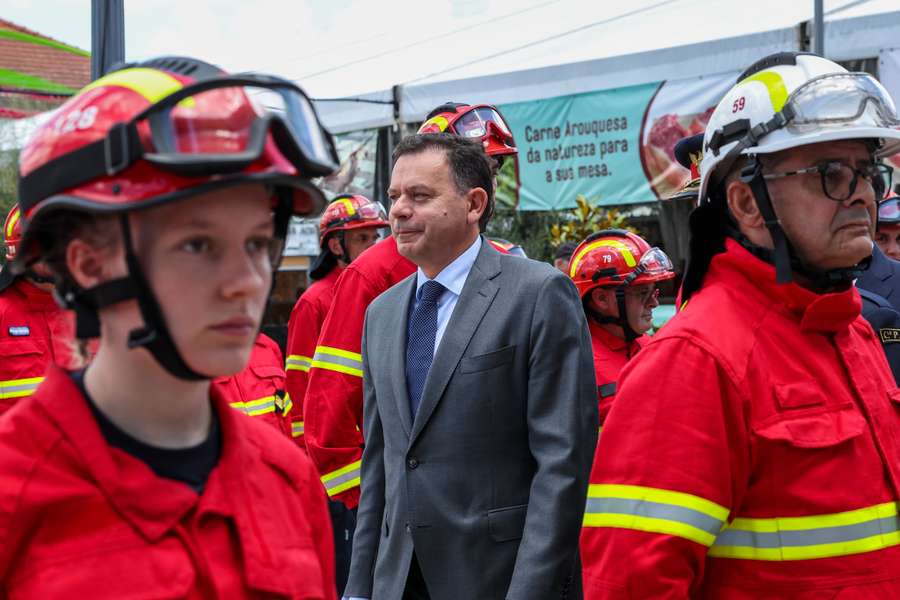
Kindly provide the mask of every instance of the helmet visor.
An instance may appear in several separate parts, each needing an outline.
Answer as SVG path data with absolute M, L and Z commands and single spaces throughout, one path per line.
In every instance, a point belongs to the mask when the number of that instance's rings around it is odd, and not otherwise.
M 501 139 L 511 139 L 512 135 L 508 126 L 503 118 L 495 108 L 485 105 L 473 107 L 456 118 L 450 125 L 451 130 L 459 136 L 470 139 L 479 138 L 484 138 L 491 133 L 498 134 Z
M 861 128 L 895 128 L 900 126 L 893 101 L 882 85 L 871 76 L 865 73 L 834 73 L 815 78 L 806 83 L 793 92 L 787 102 L 793 111 L 794 115 L 787 125 L 788 130 L 798 133 L 806 133 L 819 130 L 826 127 L 830 129 L 848 127 Z
M 358 207 L 357 212 L 359 219 L 368 221 L 375 220 L 387 221 L 387 216 L 384 208 L 380 203 L 372 202 Z
M 664 251 L 657 247 L 653 247 L 644 254 L 639 261 L 637 270 L 640 271 L 641 275 L 655 277 L 667 274 L 674 271 L 673 264 Z
M 884 200 L 880 203 L 878 209 L 878 220 L 880 224 L 893 224 L 900 223 L 900 198 L 895 197 Z
M 299 88 L 286 81 L 260 76 L 238 76 L 200 82 L 187 87 L 164 99 L 140 115 L 148 120 L 153 149 L 145 155 L 148 160 L 172 165 L 197 163 L 236 162 L 246 163 L 260 157 L 270 131 L 280 150 L 304 173 L 310 175 L 327 175 L 338 167 L 337 153 L 330 135 L 320 124 L 310 100 Z

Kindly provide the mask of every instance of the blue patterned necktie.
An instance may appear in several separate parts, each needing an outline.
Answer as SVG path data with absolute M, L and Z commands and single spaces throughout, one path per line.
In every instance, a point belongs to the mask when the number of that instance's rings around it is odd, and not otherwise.
M 422 285 L 420 298 L 409 319 L 406 358 L 406 378 L 412 418 L 416 415 L 427 376 L 433 361 L 437 328 L 438 301 L 445 289 L 443 285 L 431 279 Z

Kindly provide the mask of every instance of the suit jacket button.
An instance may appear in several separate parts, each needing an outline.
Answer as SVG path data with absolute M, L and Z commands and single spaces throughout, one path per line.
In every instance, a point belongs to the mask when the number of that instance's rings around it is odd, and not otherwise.
M 419 461 L 415 458 L 414 457 L 408 459 L 407 464 L 408 468 L 412 470 L 416 469 L 419 465 Z

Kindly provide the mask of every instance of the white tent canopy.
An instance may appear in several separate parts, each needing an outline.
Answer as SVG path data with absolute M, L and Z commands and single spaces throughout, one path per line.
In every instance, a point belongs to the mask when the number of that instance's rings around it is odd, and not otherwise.
M 623 87 L 668 79 L 694 77 L 742 70 L 760 57 L 778 51 L 799 50 L 801 46 L 799 22 L 809 18 L 812 2 L 789 2 L 770 0 L 756 0 L 754 14 L 770 14 L 769 18 L 741 24 L 759 29 L 767 25 L 782 25 L 759 33 L 749 33 L 665 48 L 648 44 L 652 49 L 612 56 L 610 50 L 635 47 L 642 28 L 651 27 L 637 13 L 598 27 L 591 26 L 570 35 L 559 36 L 499 55 L 489 61 L 473 60 L 470 64 L 399 86 L 399 119 L 404 122 L 420 121 L 436 105 L 449 100 L 500 104 Z M 825 47 L 828 58 L 843 60 L 880 57 L 882 53 L 900 45 L 900 15 L 895 2 L 878 0 L 825 3 L 832 16 L 826 23 Z M 326 124 L 335 134 L 394 123 L 394 107 L 390 104 L 365 104 L 353 102 L 328 102 L 317 104 Z M 653 19 L 671 19 L 670 30 L 680 32 L 674 39 L 691 39 L 692 24 L 705 22 L 697 10 L 711 8 L 706 2 L 690 2 L 678 14 L 654 13 Z M 390 102 L 395 93 L 389 89 L 358 97 Z M 486 68 L 515 67 L 522 64 L 541 66 L 490 74 L 485 73 Z M 727 27 L 716 30 L 719 34 L 731 32 Z M 615 44 L 627 38 L 633 41 L 627 44 Z M 556 65 L 560 58 L 573 60 Z M 584 60 L 591 53 L 599 58 Z M 447 81 L 447 75 L 462 75 Z M 728 20 L 734 30 L 739 24 Z

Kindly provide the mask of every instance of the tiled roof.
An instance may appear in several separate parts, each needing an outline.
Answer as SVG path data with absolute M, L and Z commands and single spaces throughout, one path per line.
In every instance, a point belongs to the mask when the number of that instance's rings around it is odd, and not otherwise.
M 90 82 L 90 56 L 88 52 L 53 39 L 6 20 L 0 19 L 0 91 L 22 91 L 64 95 L 70 95 Z

